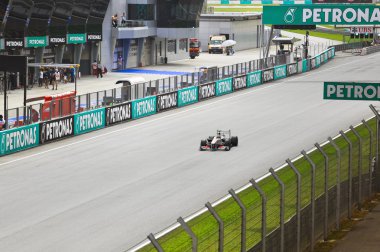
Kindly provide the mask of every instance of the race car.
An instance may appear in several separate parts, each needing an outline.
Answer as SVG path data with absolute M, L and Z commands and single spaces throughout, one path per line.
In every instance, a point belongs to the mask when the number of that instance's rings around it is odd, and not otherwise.
M 216 136 L 210 136 L 206 139 L 205 140 L 201 140 L 200 147 L 200 151 L 211 150 L 211 151 L 222 150 L 228 151 L 233 147 L 239 146 L 238 145 L 238 137 L 236 136 L 231 136 L 231 130 L 225 131 L 221 130 L 217 130 L 217 132 Z

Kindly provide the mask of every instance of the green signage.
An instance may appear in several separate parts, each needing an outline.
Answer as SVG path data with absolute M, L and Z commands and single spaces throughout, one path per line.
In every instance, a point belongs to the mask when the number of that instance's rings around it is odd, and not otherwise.
M 67 44 L 82 44 L 86 43 L 86 34 L 67 34 Z
M 291 5 L 295 4 L 295 0 L 283 0 L 283 4 L 286 4 Z
M 4 48 L 4 39 L 0 39 L 0 50 L 3 50 Z
M 229 4 L 229 0 L 221 0 L 221 4 Z
M 182 107 L 191 104 L 196 103 L 198 100 L 198 88 L 197 86 L 194 86 L 190 87 L 178 90 L 178 107 Z
M 147 116 L 155 114 L 157 110 L 156 105 L 157 97 L 155 96 L 151 96 L 149 97 L 148 97 L 137 100 L 132 101 L 132 118 L 135 119 L 141 118 Z
M 376 101 L 380 100 L 380 83 L 355 83 L 333 82 L 324 82 L 324 99 L 333 100 L 376 100 Z
M 302 72 L 307 72 L 308 71 L 307 60 L 308 59 L 303 59 L 302 62 Z
M 26 46 L 27 48 L 40 47 L 46 47 L 47 45 L 47 37 L 45 36 L 41 36 L 39 37 L 26 37 Z
M 252 87 L 257 86 L 262 84 L 262 71 L 258 71 L 254 72 L 247 74 L 247 87 Z
M 240 0 L 240 4 L 251 4 L 251 0 Z
M 84 134 L 85 133 L 100 129 L 105 127 L 105 108 L 99 108 L 101 109 L 97 109 L 84 112 L 77 114 L 74 115 L 74 135 Z
M 230 93 L 233 91 L 233 83 L 232 78 L 229 78 L 225 79 L 216 81 L 216 96 L 219 96 Z
M 274 80 L 281 79 L 281 78 L 285 78 L 286 76 L 286 74 L 287 70 L 286 65 L 282 65 L 280 66 L 275 66 L 274 69 Z
M 261 3 L 264 4 L 273 4 L 273 0 L 261 0 Z
M 316 65 L 316 67 L 319 67 L 321 63 L 321 59 L 320 55 L 317 55 L 315 59 Z
M 38 146 L 39 142 L 39 124 L 30 125 L 21 127 L 14 129 L 3 131 L 0 134 L 1 147 L 0 150 L 0 155 L 4 155 L 12 153 L 33 147 Z
M 372 5 L 357 5 L 351 4 L 347 5 L 331 4 L 326 4 L 322 5 L 301 5 L 263 6 L 263 24 L 284 25 L 309 25 L 332 24 L 337 25 L 341 24 L 350 25 L 371 25 L 380 24 L 380 6 Z

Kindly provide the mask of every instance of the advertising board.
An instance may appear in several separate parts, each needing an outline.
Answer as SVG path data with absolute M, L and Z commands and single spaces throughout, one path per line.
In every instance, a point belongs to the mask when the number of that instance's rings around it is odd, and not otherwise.
M 39 123 L 40 139 L 40 143 L 42 144 L 57 140 L 74 135 L 74 116 L 67 116 L 69 117 L 65 117 L 49 121 Z
M 159 112 L 167 110 L 172 108 L 177 107 L 178 101 L 178 92 L 176 91 L 174 92 L 172 92 L 160 95 L 157 96 L 157 112 Z
M 215 96 L 216 94 L 216 83 L 213 82 L 213 83 L 204 84 L 199 86 L 199 100 L 202 100 L 210 98 Z
M 351 82 L 353 83 L 337 82 L 324 82 L 324 91 L 323 95 L 324 99 L 331 100 L 364 100 L 369 101 L 367 100 L 380 101 L 380 83 L 357 83 Z
M 128 121 L 132 119 L 132 110 L 131 108 L 132 106 L 130 102 L 126 103 L 124 103 L 108 107 L 106 107 L 106 124 L 107 126 L 115 124 L 122 122 Z
M 141 118 L 147 116 L 155 114 L 157 110 L 157 97 L 155 96 L 151 96 L 149 97 L 148 97 L 132 101 L 132 118 L 135 119 Z
M 74 115 L 74 135 L 84 134 L 85 133 L 100 129 L 105 127 L 105 108 L 101 108 L 93 110 L 84 112 L 77 114 Z
M 274 69 L 272 68 L 268 68 L 270 69 L 266 69 L 262 71 L 262 75 L 263 83 L 268 82 L 274 80 Z
M 288 64 L 287 67 L 287 76 L 291 76 L 292 75 L 297 74 L 298 70 L 297 63 L 291 63 L 293 64 Z
M 279 79 L 284 78 L 286 77 L 287 69 L 286 65 L 283 65 L 279 66 L 275 66 L 274 69 L 274 80 L 278 80 Z
M 247 87 L 252 87 L 257 86 L 262 84 L 262 71 L 260 70 L 261 71 L 257 71 L 247 74 Z
M 224 79 L 216 81 L 216 96 L 219 96 L 227 94 L 233 92 L 233 82 L 232 78 L 227 78 L 225 79 Z
M 243 89 L 247 87 L 247 78 L 245 74 L 244 76 L 234 77 L 233 80 L 233 88 L 234 90 L 238 90 Z
M 191 104 L 196 103 L 198 100 L 198 87 L 196 86 L 192 86 L 190 87 L 178 90 L 178 107 L 182 107 Z
M 0 150 L 0 155 L 4 155 L 13 153 L 19 151 L 34 147 L 39 145 L 39 124 L 33 124 L 31 125 L 21 127 L 0 132 L 0 141 L 1 145 Z

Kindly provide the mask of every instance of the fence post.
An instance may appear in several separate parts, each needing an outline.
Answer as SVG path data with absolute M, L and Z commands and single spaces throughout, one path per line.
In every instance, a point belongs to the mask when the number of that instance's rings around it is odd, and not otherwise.
M 359 212 L 361 210 L 362 202 L 362 138 L 354 128 L 351 124 L 350 129 L 355 135 L 358 139 L 359 143 L 359 151 L 358 170 L 358 175 L 359 179 L 358 190 L 358 208 Z
M 311 237 L 311 251 L 314 251 L 315 239 L 315 172 L 316 166 L 315 164 L 304 150 L 300 152 L 306 159 L 309 163 L 311 167 L 311 187 L 312 185 L 311 192 Z
M 328 233 L 328 198 L 329 200 L 328 193 L 328 176 L 329 172 L 328 161 L 328 155 L 326 154 L 318 143 L 316 143 L 315 146 L 321 153 L 324 157 L 325 163 L 325 182 L 324 187 L 325 195 L 325 199 L 324 218 L 324 240 L 327 241 Z
M 301 251 L 300 247 L 301 239 L 301 182 L 302 184 L 301 178 L 301 174 L 291 161 L 290 159 L 287 159 L 286 162 L 291 168 L 293 170 L 297 177 L 297 201 L 296 205 L 297 219 L 297 250 L 295 251 L 299 252 Z
M 341 152 L 339 147 L 338 146 L 330 136 L 328 139 L 328 140 L 333 147 L 335 148 L 337 156 L 337 187 L 337 192 L 336 211 L 336 229 L 339 230 L 340 230 L 340 212 L 341 186 L 341 182 L 340 177 L 341 177 L 340 173 L 341 167 Z
M 242 214 L 241 233 L 241 252 L 246 252 L 246 209 L 244 205 L 233 189 L 230 189 L 229 192 L 233 199 L 234 199 L 241 209 Z
M 364 120 L 362 120 L 363 125 L 364 125 L 369 132 L 370 134 L 370 140 L 369 157 L 369 195 L 367 196 L 371 196 L 372 194 L 372 158 L 373 152 L 372 154 L 373 142 L 373 131 L 366 121 Z
M 351 219 L 352 217 L 352 143 L 348 138 L 343 131 L 340 131 L 340 134 L 345 140 L 349 145 L 349 161 L 348 166 L 349 164 L 348 171 L 349 182 L 348 187 L 348 218 Z
M 185 231 L 186 231 L 191 238 L 192 240 L 192 252 L 197 252 L 198 240 L 196 236 L 187 224 L 182 217 L 179 217 L 177 220 Z
M 268 169 L 274 178 L 279 184 L 281 188 L 280 197 L 280 252 L 284 252 L 284 235 L 285 231 L 284 227 L 285 211 L 285 185 L 278 176 L 275 172 L 273 168 Z
M 147 238 L 151 241 L 152 244 L 158 252 L 164 252 L 163 248 L 160 245 L 152 233 L 150 234 L 149 234 Z
M 224 248 L 223 246 L 224 244 L 224 225 L 223 221 L 215 210 L 212 206 L 210 202 L 207 202 L 205 205 L 216 220 L 218 222 L 219 228 L 219 245 L 218 250 L 219 252 L 223 252 Z
M 261 232 L 262 236 L 262 252 L 266 252 L 266 205 L 267 199 L 264 192 L 262 190 L 258 185 L 254 179 L 251 179 L 250 181 L 254 189 L 257 190 L 261 197 L 262 201 L 262 228 Z
M 370 108 L 376 116 L 376 135 L 377 133 L 376 140 L 376 167 L 375 176 L 376 184 L 375 182 L 376 187 L 376 191 L 380 191 L 380 180 L 379 157 L 379 145 L 380 133 L 379 131 L 380 115 L 379 113 L 373 105 L 369 105 Z

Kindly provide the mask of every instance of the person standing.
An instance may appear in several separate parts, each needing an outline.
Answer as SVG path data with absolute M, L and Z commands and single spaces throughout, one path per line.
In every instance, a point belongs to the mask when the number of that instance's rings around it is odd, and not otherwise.
M 98 66 L 96 59 L 92 64 L 92 73 L 95 77 L 96 76 L 98 75 L 97 70 L 98 72 L 97 68 L 97 64 Z
M 118 15 L 116 14 L 112 16 L 112 26 L 115 28 L 119 27 L 118 26 Z
M 100 62 L 97 64 L 97 78 L 99 78 L 99 74 L 102 79 L 103 77 L 102 70 L 102 66 Z
M 55 83 L 54 81 L 55 86 L 55 90 L 57 90 L 58 84 L 59 81 L 60 83 L 61 76 L 60 71 L 59 73 L 58 69 L 56 69 L 55 74 Z M 54 84 L 53 86 L 53 91 L 54 89 Z
M 121 26 L 125 26 L 126 22 L 127 22 L 127 18 L 125 12 L 123 12 L 121 24 L 123 25 Z
M 43 83 L 44 75 L 43 69 L 41 68 L 40 67 L 39 78 L 39 85 L 37 86 L 42 87 Z

